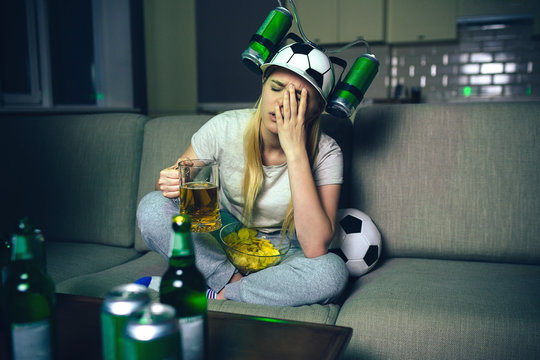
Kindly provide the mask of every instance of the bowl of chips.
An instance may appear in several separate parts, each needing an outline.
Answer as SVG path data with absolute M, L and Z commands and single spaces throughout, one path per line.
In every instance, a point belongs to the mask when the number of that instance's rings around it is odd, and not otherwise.
M 220 234 L 220 242 L 228 258 L 235 266 L 242 275 L 247 275 L 278 264 L 289 250 L 291 244 L 288 236 L 269 237 L 268 240 L 265 235 L 254 229 L 245 227 L 240 223 L 231 223 L 221 228 Z

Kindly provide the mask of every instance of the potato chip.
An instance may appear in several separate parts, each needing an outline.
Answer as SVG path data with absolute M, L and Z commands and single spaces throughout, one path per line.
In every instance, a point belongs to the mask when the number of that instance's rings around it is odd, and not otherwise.
M 224 240 L 228 245 L 243 253 L 233 252 L 228 252 L 232 262 L 238 267 L 245 269 L 246 272 L 252 272 L 260 270 L 272 265 L 278 261 L 280 253 L 269 240 L 262 238 L 256 238 L 257 230 L 246 228 L 242 228 L 237 232 L 233 232 L 225 236 Z

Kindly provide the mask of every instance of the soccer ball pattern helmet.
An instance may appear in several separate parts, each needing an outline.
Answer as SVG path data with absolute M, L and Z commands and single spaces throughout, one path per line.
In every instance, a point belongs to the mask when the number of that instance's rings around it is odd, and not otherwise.
M 320 50 L 311 45 L 304 43 L 293 43 L 280 49 L 270 62 L 266 63 L 261 66 L 263 73 L 269 68 L 273 66 L 277 66 L 285 68 L 296 73 L 301 76 L 314 86 L 323 98 L 325 105 L 331 92 L 334 86 L 335 79 L 333 66 L 329 58 Z
M 368 215 L 357 209 L 348 208 L 350 209 L 339 209 L 336 221 L 336 231 L 332 242 L 330 251 L 338 255 L 343 259 L 348 270 L 351 276 L 360 276 L 365 274 L 371 270 L 376 264 L 380 257 L 381 251 L 381 236 L 376 226 Z

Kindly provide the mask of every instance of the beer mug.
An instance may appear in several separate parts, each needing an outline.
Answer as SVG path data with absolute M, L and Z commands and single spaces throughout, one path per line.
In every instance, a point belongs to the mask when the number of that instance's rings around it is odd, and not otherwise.
M 180 213 L 189 215 L 191 219 L 191 232 L 208 232 L 218 230 L 221 226 L 221 221 L 219 207 L 219 186 L 218 165 L 216 161 L 205 159 L 192 159 L 190 160 L 184 160 L 178 163 L 178 167 L 180 182 L 180 194 L 179 199 L 180 209 Z

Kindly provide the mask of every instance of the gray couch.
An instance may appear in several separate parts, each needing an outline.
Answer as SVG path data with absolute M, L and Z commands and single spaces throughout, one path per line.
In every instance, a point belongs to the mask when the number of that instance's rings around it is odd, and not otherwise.
M 270 307 L 223 301 L 210 301 L 209 310 L 240 313 L 353 327 L 353 337 L 343 356 L 350 359 L 540 359 L 540 122 L 540 103 L 485 103 L 444 105 L 376 105 L 360 109 L 353 123 L 324 116 L 322 128 L 342 146 L 345 156 L 345 181 L 340 206 L 361 209 L 374 219 L 383 237 L 383 257 L 375 269 L 363 277 L 352 279 L 340 304 L 293 307 Z M 16 219 L 24 214 L 30 216 L 43 231 L 47 241 L 48 268 L 59 292 L 102 297 L 112 287 L 148 275 L 162 275 L 167 263 L 155 253 L 147 251 L 137 230 L 135 216 L 137 204 L 152 189 L 159 170 L 171 164 L 190 142 L 190 135 L 211 116 L 173 116 L 150 119 L 136 114 L 68 115 L 4 115 L 0 117 L 0 146 L 4 157 L 1 180 L 3 195 L 0 229 L 2 234 L 9 234 Z

